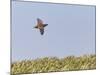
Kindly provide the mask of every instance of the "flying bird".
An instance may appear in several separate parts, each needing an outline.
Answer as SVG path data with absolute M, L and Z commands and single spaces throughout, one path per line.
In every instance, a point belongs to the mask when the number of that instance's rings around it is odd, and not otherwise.
M 43 35 L 44 33 L 44 27 L 45 27 L 49 24 L 44 24 L 42 20 L 38 18 L 37 19 L 37 25 L 33 28 L 35 28 L 40 30 L 40 34 Z

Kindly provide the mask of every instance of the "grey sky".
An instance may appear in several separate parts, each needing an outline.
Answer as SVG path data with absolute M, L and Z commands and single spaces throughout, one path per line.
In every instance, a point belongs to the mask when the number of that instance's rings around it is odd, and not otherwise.
M 78 56 L 86 54 L 94 54 L 95 52 L 95 7 L 93 6 L 86 6 L 74 5 L 56 4 L 43 3 L 27 2 L 19 2 L 13 1 L 12 4 L 12 61 L 27 59 L 34 59 L 40 57 L 50 56 L 63 57 L 67 56 L 72 55 Z M 43 20 L 45 24 L 46 22 L 48 25 L 45 29 L 44 35 L 42 37 L 40 34 L 39 30 L 33 28 L 36 24 L 37 23 L 36 19 L 39 18 Z

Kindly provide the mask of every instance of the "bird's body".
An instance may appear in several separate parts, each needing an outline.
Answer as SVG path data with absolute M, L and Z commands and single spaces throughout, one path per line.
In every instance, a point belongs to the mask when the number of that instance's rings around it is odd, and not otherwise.
M 41 19 L 37 18 L 37 25 L 33 28 L 36 28 L 40 30 L 41 35 L 45 34 L 44 33 L 44 27 L 48 25 L 49 24 L 43 24 L 43 21 Z

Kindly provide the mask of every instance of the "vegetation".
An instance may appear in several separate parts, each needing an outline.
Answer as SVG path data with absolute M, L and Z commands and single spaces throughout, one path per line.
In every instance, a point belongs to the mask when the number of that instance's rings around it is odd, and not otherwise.
M 24 60 L 20 62 L 16 62 L 11 64 L 11 74 L 14 74 L 12 75 L 17 74 L 26 74 L 30 73 L 30 74 L 34 73 L 49 72 L 55 72 L 60 71 L 58 72 L 64 71 L 68 71 L 79 70 L 83 70 L 96 69 L 96 56 L 94 55 L 85 55 L 84 56 L 76 57 L 74 56 L 70 56 L 63 58 L 60 59 L 56 57 L 50 57 L 40 58 L 33 60 Z

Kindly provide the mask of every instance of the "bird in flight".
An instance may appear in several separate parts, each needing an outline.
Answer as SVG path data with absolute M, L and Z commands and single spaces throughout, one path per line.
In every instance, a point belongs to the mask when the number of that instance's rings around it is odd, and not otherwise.
M 36 28 L 40 30 L 40 34 L 43 35 L 44 33 L 44 27 L 45 27 L 49 24 L 44 24 L 42 20 L 38 18 L 37 19 L 37 25 L 33 28 Z

